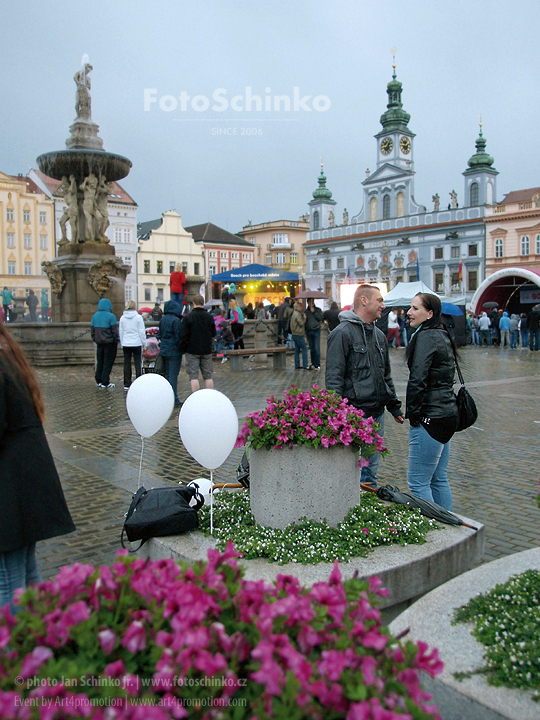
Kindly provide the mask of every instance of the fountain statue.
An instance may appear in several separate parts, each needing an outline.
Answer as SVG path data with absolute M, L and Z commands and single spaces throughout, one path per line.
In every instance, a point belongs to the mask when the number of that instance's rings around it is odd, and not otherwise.
M 112 183 L 127 176 L 132 165 L 131 161 L 122 156 L 107 152 L 103 148 L 103 142 L 98 134 L 99 126 L 91 120 L 91 88 L 90 73 L 93 68 L 84 54 L 80 69 L 75 73 L 76 95 L 75 101 L 76 117 L 70 128 L 70 136 L 66 141 L 66 149 L 43 154 L 37 158 L 38 166 L 44 174 L 61 181 L 57 194 L 64 199 L 66 207 L 60 221 L 61 237 L 58 243 L 58 257 L 43 266 L 51 283 L 53 301 L 52 306 L 53 321 L 64 322 L 88 321 L 95 311 L 99 298 L 107 296 L 113 304 L 113 312 L 120 314 L 124 306 L 124 281 L 129 268 L 118 259 L 106 233 L 109 224 L 108 213 L 108 197 L 113 187 Z M 68 226 L 72 238 L 68 238 Z

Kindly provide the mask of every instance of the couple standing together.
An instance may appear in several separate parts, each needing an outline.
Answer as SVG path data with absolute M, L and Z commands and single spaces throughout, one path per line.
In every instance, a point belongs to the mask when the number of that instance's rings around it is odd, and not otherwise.
M 420 497 L 434 501 L 448 510 L 452 510 L 452 497 L 447 472 L 451 437 L 457 429 L 458 413 L 453 389 L 455 366 L 455 347 L 441 316 L 441 303 L 438 296 L 428 293 L 420 293 L 413 298 L 408 314 L 413 334 L 406 352 L 406 360 L 410 373 L 406 396 L 406 415 L 402 411 L 392 382 L 387 340 L 384 333 L 375 325 L 385 307 L 381 293 L 376 286 L 362 285 L 356 290 L 352 310 L 340 313 L 340 323 L 328 336 L 326 371 L 326 389 L 335 391 L 380 424 L 379 434 L 384 434 L 384 409 L 388 409 L 397 423 L 402 424 L 406 416 L 410 423 L 409 438 L 409 461 L 407 479 L 410 491 Z M 361 481 L 376 488 L 381 455 L 377 453 L 370 457 L 369 465 L 362 469 Z

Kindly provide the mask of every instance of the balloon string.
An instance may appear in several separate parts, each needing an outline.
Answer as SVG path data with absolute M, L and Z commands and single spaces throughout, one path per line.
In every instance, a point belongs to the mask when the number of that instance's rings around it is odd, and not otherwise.
M 213 470 L 210 470 L 210 480 L 211 484 L 210 491 L 210 531 L 213 536 Z
M 141 436 L 141 451 L 139 468 L 138 483 L 137 489 L 141 488 L 140 487 L 141 481 L 142 468 L 142 464 L 144 448 L 144 438 L 145 437 Z

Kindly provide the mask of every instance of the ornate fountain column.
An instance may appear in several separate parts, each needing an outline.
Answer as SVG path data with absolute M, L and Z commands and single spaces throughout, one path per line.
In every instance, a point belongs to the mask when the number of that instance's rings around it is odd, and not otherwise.
M 129 270 L 115 255 L 114 247 L 110 245 L 106 233 L 109 224 L 107 204 L 113 181 L 117 181 L 127 176 L 133 164 L 127 158 L 106 152 L 98 135 L 99 127 L 91 118 L 90 73 L 92 68 L 85 55 L 80 70 L 75 73 L 76 93 L 76 119 L 70 127 L 70 136 L 66 141 L 66 149 L 41 155 L 37 160 L 40 171 L 62 182 L 58 192 L 65 199 L 66 209 L 60 221 L 62 236 L 58 243 L 58 255 L 53 261 L 42 263 L 51 283 L 53 322 L 88 322 L 96 310 L 99 299 L 105 296 L 112 301 L 114 313 L 119 317 L 124 309 L 125 301 L 124 292 L 125 278 Z

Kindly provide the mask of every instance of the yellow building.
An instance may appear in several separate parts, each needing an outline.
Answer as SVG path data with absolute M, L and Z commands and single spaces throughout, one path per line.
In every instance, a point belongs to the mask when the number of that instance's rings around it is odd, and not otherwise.
M 187 276 L 200 276 L 204 283 L 204 250 L 183 227 L 181 217 L 175 210 L 164 212 L 160 219 L 137 224 L 137 233 L 139 248 L 137 255 L 138 285 L 138 306 L 154 304 L 159 298 L 160 302 L 170 300 L 170 275 L 178 262 Z
M 50 306 L 50 286 L 48 278 L 42 271 L 41 264 L 44 260 L 51 260 L 55 257 L 54 236 L 54 204 L 30 178 L 20 175 L 16 177 L 0 172 L 0 286 L 10 289 L 17 300 L 17 310 L 24 310 L 24 299 L 31 288 L 41 302 L 41 290 L 45 288 Z
M 306 242 L 309 229 L 309 220 L 307 216 L 301 216 L 298 221 L 281 220 L 257 224 L 247 224 L 239 234 L 251 244 L 255 246 L 255 263 L 278 268 L 282 270 L 298 273 L 301 277 L 306 268 L 304 243 Z

